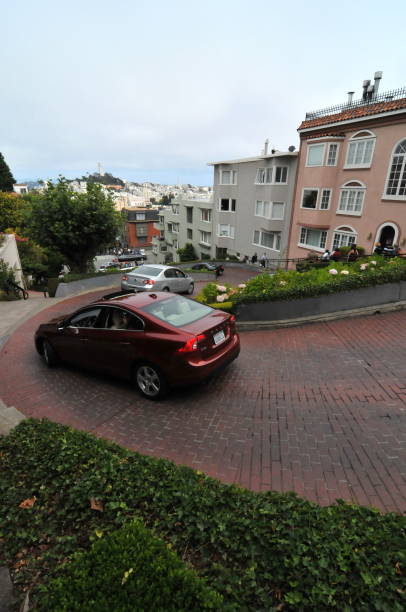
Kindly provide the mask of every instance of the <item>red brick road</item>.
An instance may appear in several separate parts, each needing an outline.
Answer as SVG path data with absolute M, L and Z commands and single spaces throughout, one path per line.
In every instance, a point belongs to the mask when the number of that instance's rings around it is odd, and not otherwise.
M 341 498 L 388 511 L 406 511 L 405 461 L 406 415 L 406 311 L 268 331 L 241 333 L 242 351 L 238 360 L 208 383 L 195 388 L 175 392 L 163 402 L 153 403 L 141 398 L 129 384 L 96 376 L 66 367 L 48 370 L 34 350 L 33 333 L 38 324 L 60 313 L 66 313 L 96 297 L 92 294 L 73 298 L 39 313 L 17 330 L 0 352 L 0 396 L 7 405 L 14 406 L 27 416 L 46 417 L 96 434 L 143 453 L 167 458 L 203 471 L 226 482 L 235 482 L 254 490 L 296 491 L 300 495 L 324 505 Z

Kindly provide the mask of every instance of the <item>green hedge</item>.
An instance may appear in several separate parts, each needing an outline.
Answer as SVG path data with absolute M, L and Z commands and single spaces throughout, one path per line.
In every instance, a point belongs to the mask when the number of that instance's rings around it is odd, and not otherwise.
M 14 566 L 15 580 L 20 587 L 33 587 L 31 593 L 32 609 L 36 609 L 39 582 L 58 577 L 61 563 L 78 551 L 87 550 L 100 534 L 106 535 L 138 517 L 159 536 L 170 544 L 180 557 L 206 579 L 208 586 L 223 596 L 225 610 L 385 610 L 399 612 L 404 610 L 404 574 L 406 561 L 405 518 L 393 513 L 383 514 L 378 511 L 341 502 L 329 507 L 320 507 L 293 494 L 258 493 L 223 484 L 189 468 L 176 466 L 169 461 L 146 457 L 84 433 L 47 421 L 26 420 L 0 442 L 0 565 Z M 100 510 L 91 509 L 90 498 L 96 498 L 102 505 Z M 26 499 L 29 507 L 20 506 Z
M 42 610 L 64 612 L 131 612 L 138 610 L 165 612 L 221 610 L 222 597 L 211 589 L 190 569 L 178 557 L 164 542 L 156 537 L 137 520 L 121 529 L 105 537 L 99 532 L 101 539 L 93 543 L 90 551 L 77 553 L 71 562 L 66 563 L 61 569 L 60 576 L 42 586 L 37 607 Z

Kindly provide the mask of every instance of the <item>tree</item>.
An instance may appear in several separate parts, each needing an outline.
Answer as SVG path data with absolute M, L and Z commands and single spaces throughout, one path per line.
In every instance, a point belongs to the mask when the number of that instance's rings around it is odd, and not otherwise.
M 0 151 L 0 191 L 13 192 L 13 186 L 16 182 L 7 164 L 4 159 L 3 155 Z
M 180 259 L 180 261 L 184 262 L 185 261 L 192 261 L 197 259 L 197 257 L 193 246 L 192 243 L 186 243 L 184 247 L 177 250 L 177 254 L 179 255 Z
M 114 209 L 114 204 L 110 196 L 103 193 L 101 187 L 96 184 L 87 184 L 87 193 L 76 193 L 69 188 L 69 182 L 62 176 L 55 185 L 50 180 L 43 193 L 34 195 L 30 197 L 32 206 L 28 222 L 28 235 L 42 246 L 58 252 L 64 257 L 64 261 L 74 272 L 86 272 L 91 266 L 93 259 L 99 250 L 113 243 L 120 225 L 120 215 Z
M 21 197 L 13 193 L 0 192 L 0 233 L 8 229 L 13 229 L 20 228 L 23 223 L 25 203 Z

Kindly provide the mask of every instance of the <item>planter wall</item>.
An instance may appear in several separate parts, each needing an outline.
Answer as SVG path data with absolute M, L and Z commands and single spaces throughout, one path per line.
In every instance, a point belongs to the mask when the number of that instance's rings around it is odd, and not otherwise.
M 237 310 L 237 321 L 277 321 L 304 317 L 374 306 L 406 300 L 406 280 L 398 283 L 392 283 L 343 292 L 293 300 L 258 302 L 239 304 Z
M 119 290 L 121 285 L 121 274 L 115 273 L 117 274 L 108 274 L 101 276 L 78 280 L 68 283 L 59 283 L 54 297 L 67 297 L 95 289 L 106 287 L 106 288 L 115 287 Z

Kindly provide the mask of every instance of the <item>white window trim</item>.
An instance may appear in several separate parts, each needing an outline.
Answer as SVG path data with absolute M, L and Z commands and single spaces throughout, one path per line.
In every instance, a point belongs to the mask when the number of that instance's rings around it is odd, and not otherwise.
M 261 186 L 266 185 L 270 185 L 274 184 L 272 181 L 268 182 L 266 181 L 262 182 L 258 182 L 257 178 L 258 176 L 258 171 L 260 170 L 264 170 L 265 176 L 266 178 L 266 174 L 269 169 L 271 172 L 271 176 L 272 180 L 274 176 L 274 172 L 275 168 L 272 166 L 261 166 L 256 169 L 256 172 L 254 184 L 257 185 Z
M 200 209 L 201 213 L 201 222 L 206 223 L 211 223 L 211 211 L 212 213 L 211 209 Z M 210 212 L 210 220 L 203 219 L 203 211 Z
M 276 221 L 281 221 L 285 219 L 286 202 L 278 201 L 271 201 L 271 220 Z M 274 204 L 282 204 L 283 206 L 283 210 L 282 217 L 274 217 L 273 214 Z
M 326 149 L 325 143 L 313 143 L 307 145 L 306 163 L 305 166 L 310 168 L 315 167 L 320 167 L 324 165 L 324 164 Z M 308 160 L 309 162 L 309 155 L 310 149 L 315 147 L 321 147 L 323 148 L 322 159 L 322 163 L 320 164 L 313 164 L 309 165 Z
M 172 233 L 174 233 L 178 234 L 180 229 L 180 227 L 179 223 L 172 223 Z
M 303 243 L 300 242 L 301 235 L 303 227 L 305 229 L 316 230 L 322 232 L 326 232 L 326 237 L 325 244 L 327 244 L 328 234 L 328 230 L 317 228 L 308 228 L 304 226 L 299 226 L 299 235 L 298 246 L 310 250 L 314 250 L 320 252 L 324 252 L 325 250 L 325 246 L 321 247 L 315 247 L 315 246 Z
M 200 231 L 200 238 L 199 242 L 204 245 L 207 246 L 211 246 L 211 242 L 206 242 L 204 239 L 203 234 L 208 234 L 208 239 L 211 240 L 211 232 L 206 232 L 202 230 L 198 230 Z
M 345 235 L 349 236 L 351 235 L 355 236 L 354 244 L 357 244 L 358 236 L 358 232 L 351 226 L 346 226 L 350 231 L 343 230 L 340 228 L 344 227 L 342 225 L 332 230 L 331 246 L 331 250 L 333 250 L 334 240 L 335 234 Z
M 236 210 L 231 210 L 232 200 L 235 200 L 235 207 L 237 210 L 237 199 L 235 198 L 224 198 L 220 197 L 218 201 L 218 212 L 223 213 L 230 213 L 235 214 L 236 212 Z M 221 200 L 228 200 L 229 204 L 229 209 L 227 210 L 222 210 L 221 207 Z
M 269 184 L 273 185 L 286 185 L 288 184 L 289 176 L 289 166 L 274 166 L 272 175 L 273 179 L 272 183 Z M 278 168 L 286 168 L 286 181 L 282 182 L 277 182 L 275 181 L 276 173 L 276 169 Z
M 326 167 L 335 167 L 337 166 L 340 148 L 340 143 L 338 142 L 330 142 L 328 143 L 327 144 L 327 150 L 326 154 L 325 163 Z M 335 162 L 334 164 L 328 164 L 329 154 L 331 145 L 336 145 L 337 147 Z
M 336 212 L 337 215 L 354 216 L 358 217 L 362 216 L 365 199 L 366 189 L 366 185 L 360 181 L 354 181 L 349 181 L 342 185 L 340 189 Z M 343 211 L 339 209 L 343 190 L 347 190 L 358 191 L 363 192 L 363 196 L 361 204 L 361 211 Z M 353 183 L 358 182 L 358 186 L 353 185 L 349 185 L 349 183 Z
M 318 199 L 319 199 L 318 206 L 318 210 L 322 211 L 326 211 L 330 210 L 333 194 L 333 189 L 328 187 L 322 187 L 324 188 L 320 188 L 320 191 Z M 324 191 L 329 191 L 330 195 L 329 199 L 328 206 L 327 208 L 321 208 L 322 200 Z
M 231 170 L 223 169 L 225 170 L 220 170 L 220 180 L 219 185 L 231 186 L 232 185 L 237 185 L 238 176 L 237 171 L 238 170 L 234 170 L 230 169 Z M 224 183 L 223 180 L 223 174 L 224 172 L 228 172 L 231 174 L 233 182 L 228 182 Z
M 381 198 L 383 200 L 400 201 L 398 202 L 406 201 L 406 195 L 387 195 L 386 193 L 389 181 L 390 173 L 392 166 L 396 148 L 404 141 L 406 140 L 406 136 L 398 141 L 393 148 L 391 154 L 388 166 L 387 175 L 384 187 L 384 191 Z M 406 153 L 405 158 L 404 164 L 406 164 Z M 384 224 L 387 225 L 389 224 Z
M 320 188 L 318 187 L 305 187 L 307 188 L 302 188 L 302 190 L 300 208 L 304 210 L 314 211 L 318 209 L 318 205 L 320 193 Z M 304 193 L 305 189 L 307 191 L 317 191 L 316 205 L 315 208 L 304 207 L 303 205 Z
M 260 233 L 260 234 L 264 233 L 273 234 L 280 234 L 280 244 L 282 240 L 282 233 L 283 232 L 271 230 L 257 229 L 254 231 L 252 244 L 257 247 L 261 249 L 266 249 L 269 251 L 273 251 L 277 253 L 280 253 L 281 251 L 277 249 L 270 247 L 265 246 L 259 243 L 255 243 L 255 233 L 256 231 Z
M 235 227 L 229 224 L 221 224 L 219 223 L 217 227 L 217 236 L 220 238 L 235 239 Z M 229 234 L 225 235 L 220 233 L 220 225 L 227 226 L 229 230 Z
M 267 204 L 269 204 L 269 210 L 271 214 L 271 202 L 266 200 L 255 200 L 255 203 L 254 216 L 260 218 L 266 219 L 270 219 L 271 217 L 272 216 L 268 216 L 257 214 L 257 207 L 258 203 Z
M 376 141 L 376 135 L 368 130 L 361 130 L 349 137 L 347 144 L 347 148 L 344 166 L 343 165 L 343 169 L 348 169 L 371 168 L 372 163 Z M 354 142 L 357 143 L 368 141 L 368 140 L 372 140 L 373 144 L 371 152 L 370 162 L 361 164 L 349 164 L 348 161 L 350 146 L 350 144 Z M 359 137 L 358 134 L 363 134 L 366 133 L 371 134 L 368 136 L 363 136 Z

